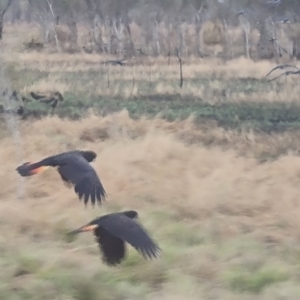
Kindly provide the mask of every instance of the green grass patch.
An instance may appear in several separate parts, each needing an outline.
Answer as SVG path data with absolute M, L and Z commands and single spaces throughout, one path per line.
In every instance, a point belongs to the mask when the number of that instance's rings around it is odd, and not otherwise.
M 224 276 L 225 281 L 233 291 L 238 292 L 242 292 L 259 293 L 263 291 L 267 286 L 274 284 L 278 282 L 282 282 L 288 280 L 289 274 L 284 270 L 273 267 L 264 268 L 264 267 L 256 271 L 251 272 L 242 268 L 239 268 L 228 271 L 226 273 Z
M 66 93 L 64 102 L 60 103 L 56 110 L 55 114 L 62 118 L 79 119 L 86 116 L 89 108 L 93 108 L 94 112 L 105 115 L 127 109 L 131 117 L 136 119 L 143 116 L 154 117 L 158 115 L 169 121 L 173 121 L 177 119 L 183 120 L 194 114 L 196 123 L 203 124 L 210 120 L 214 120 L 218 126 L 228 129 L 252 129 L 262 131 L 269 133 L 274 132 L 283 132 L 290 129 L 300 129 L 300 105 L 292 103 L 270 102 L 239 102 L 235 103 L 231 102 L 225 103 L 210 104 L 201 99 L 199 99 L 189 96 L 172 95 L 172 97 L 158 94 L 149 96 L 143 96 L 125 99 L 118 97 L 93 96 L 89 97 L 83 94 L 78 94 Z M 43 104 L 36 102 L 26 104 L 26 109 L 23 118 L 33 117 L 38 118 L 45 116 L 49 113 L 50 109 Z
M 34 257 L 34 255 L 26 255 L 22 254 L 18 257 L 17 258 L 16 263 L 17 265 L 14 274 L 14 276 L 21 276 L 25 274 L 33 274 L 37 273 L 43 264 L 43 262 L 37 258 Z
M 108 69 L 69 72 L 54 72 L 50 74 L 60 79 L 60 83 L 65 84 L 70 87 L 70 91 L 64 93 L 64 100 L 56 110 L 56 114 L 63 118 L 78 119 L 85 117 L 89 108 L 93 108 L 95 112 L 104 115 L 127 109 L 131 117 L 138 118 L 143 116 L 154 117 L 159 114 L 165 119 L 171 121 L 178 119 L 184 120 L 193 114 L 197 123 L 201 124 L 213 120 L 220 126 L 226 129 L 252 129 L 267 132 L 282 132 L 287 130 L 300 128 L 300 105 L 291 103 L 265 101 L 256 97 L 281 89 L 285 86 L 280 82 L 267 83 L 264 79 L 246 78 L 229 78 L 213 75 L 209 79 L 202 74 L 196 74 L 194 78 L 185 79 L 186 92 L 182 93 L 178 87 L 178 80 L 160 76 L 153 81 L 144 79 L 135 81 L 135 86 L 139 90 L 131 95 L 128 91 L 133 84 L 132 80 L 125 77 L 126 67 L 117 70 L 119 79 L 115 80 L 111 73 L 111 96 L 101 95 L 101 87 L 107 89 L 107 75 Z M 12 81 L 14 88 L 20 89 L 49 76 L 50 72 L 40 71 L 28 68 L 19 70 L 14 62 L 7 67 L 7 75 Z M 35 101 L 26 104 L 23 118 L 40 118 L 47 115 L 51 109 L 45 105 Z M 171 88 L 168 93 L 161 93 L 156 91 L 156 87 L 163 85 Z M 231 101 L 238 98 L 240 93 L 251 97 L 251 101 Z M 190 95 L 188 90 L 201 90 L 201 96 Z M 98 87 L 97 94 L 91 86 Z M 124 74 L 124 79 L 120 78 L 120 74 Z

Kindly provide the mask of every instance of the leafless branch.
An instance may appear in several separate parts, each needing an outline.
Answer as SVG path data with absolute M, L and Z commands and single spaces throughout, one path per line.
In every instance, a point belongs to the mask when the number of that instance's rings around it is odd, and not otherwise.
M 4 9 L 3 9 L 1 13 L 1 16 L 2 18 L 12 3 L 12 0 L 8 0 L 7 4 Z
M 181 55 L 179 50 L 178 48 L 176 52 L 179 63 L 180 75 L 180 83 L 179 85 L 181 89 L 183 86 L 183 79 L 182 64 L 182 60 Z
M 268 80 L 268 82 L 270 82 L 281 77 L 285 75 L 285 76 L 292 75 L 300 75 L 300 70 L 296 70 L 298 71 L 287 71 L 277 76 L 272 79 Z
M 6 5 L 2 11 L 1 9 L 0 16 L 0 40 L 2 39 L 3 33 L 3 29 L 4 23 L 3 25 L 4 20 L 4 16 L 6 12 L 12 3 L 13 0 L 8 0 Z
M 126 65 L 125 58 L 118 60 L 109 60 L 99 63 L 104 65 L 108 64 L 113 65 L 118 65 L 122 66 Z
M 268 76 L 274 71 L 278 69 L 283 70 L 285 68 L 294 68 L 298 70 L 300 70 L 298 67 L 291 65 L 285 64 L 283 65 L 279 65 L 270 70 L 268 74 L 264 76 L 266 77 L 265 78 Z
M 56 43 L 57 51 L 60 52 L 60 48 L 58 39 L 55 27 L 56 20 L 55 15 L 53 9 L 53 3 L 50 3 L 49 0 L 46 0 L 46 1 L 48 5 L 52 15 L 54 19 L 53 22 L 53 27 L 54 35 Z

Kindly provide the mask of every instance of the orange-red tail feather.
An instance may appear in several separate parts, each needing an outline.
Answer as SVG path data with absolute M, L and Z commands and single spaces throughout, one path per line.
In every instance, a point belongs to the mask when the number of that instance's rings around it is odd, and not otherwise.
M 48 168 L 47 166 L 43 166 L 33 169 L 27 168 L 32 164 L 29 162 L 27 162 L 25 163 L 19 167 L 18 168 L 19 173 L 23 176 L 29 176 L 34 175 L 40 173 Z

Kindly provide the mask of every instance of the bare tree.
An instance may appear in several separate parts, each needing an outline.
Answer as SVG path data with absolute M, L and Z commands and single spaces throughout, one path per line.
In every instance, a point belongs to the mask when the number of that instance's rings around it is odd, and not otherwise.
M 294 57 L 300 58 L 300 35 L 298 30 L 300 18 L 300 8 L 298 0 L 184 0 L 54 0 L 27 0 L 20 5 L 20 0 L 0 0 L 0 39 L 2 38 L 3 20 L 8 7 L 13 3 L 6 20 L 25 20 L 38 23 L 44 31 L 44 38 L 45 44 L 50 44 L 59 51 L 67 51 L 67 45 L 81 46 L 87 52 L 93 52 L 115 54 L 121 57 L 128 57 L 138 55 L 163 55 L 167 56 L 176 55 L 176 48 L 180 46 L 182 56 L 195 55 L 199 56 L 210 55 L 220 55 L 225 59 L 230 59 L 243 53 L 249 59 L 254 58 L 253 48 L 259 58 L 278 58 L 288 52 Z M 282 24 L 277 20 L 289 17 L 290 22 Z M 288 51 L 287 42 L 292 50 Z M 14 9 L 15 17 L 11 17 Z M 241 10 L 246 14 L 240 14 Z M 30 5 L 23 5 L 25 2 Z
M 0 40 L 2 40 L 3 34 L 4 18 L 4 16 L 7 11 L 11 5 L 13 0 L 7 0 L 6 4 L 5 4 L 2 9 L 1 7 L 0 14 Z
M 250 23 L 247 19 L 244 13 L 243 12 L 239 12 L 237 15 L 238 17 L 243 30 L 244 40 L 245 56 L 248 58 L 250 58 L 250 48 L 249 41 L 250 27 Z

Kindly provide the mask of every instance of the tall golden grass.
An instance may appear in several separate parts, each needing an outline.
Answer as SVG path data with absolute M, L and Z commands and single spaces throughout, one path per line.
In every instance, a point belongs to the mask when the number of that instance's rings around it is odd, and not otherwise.
M 15 169 L 21 162 L 17 160 L 16 149 L 10 137 L 3 138 L 0 143 L 1 170 L 0 209 L 1 231 L 0 238 L 6 250 L 12 253 L 29 252 L 43 260 L 39 271 L 54 268 L 66 261 L 75 264 L 78 273 L 109 269 L 100 262 L 98 249 L 91 236 L 85 235 L 70 246 L 66 246 L 61 239 L 61 233 L 84 224 L 91 219 L 104 213 L 128 209 L 136 209 L 140 214 L 141 220 L 164 251 L 158 262 L 145 262 L 144 266 L 154 264 L 155 268 L 167 263 L 170 252 L 167 240 L 169 234 L 176 235 L 171 226 L 170 217 L 180 223 L 185 223 L 199 233 L 201 228 L 220 243 L 238 238 L 246 233 L 267 247 L 271 242 L 280 245 L 290 241 L 294 243 L 300 238 L 299 221 L 300 207 L 299 203 L 300 159 L 297 155 L 288 154 L 275 161 L 261 164 L 250 155 L 244 156 L 233 148 L 225 147 L 220 144 L 205 147 L 203 143 L 193 144 L 185 142 L 177 133 L 182 130 L 192 133 L 195 129 L 191 121 L 168 123 L 159 119 L 150 120 L 146 119 L 132 120 L 124 111 L 104 117 L 99 117 L 92 114 L 87 118 L 80 121 L 67 121 L 52 117 L 33 122 L 25 122 L 20 125 L 20 132 L 22 137 L 23 161 L 36 161 L 53 154 L 74 149 L 90 149 L 97 152 L 98 156 L 93 165 L 100 177 L 108 194 L 107 202 L 100 208 L 85 207 L 79 201 L 73 190 L 65 187 L 55 169 L 50 169 L 32 177 L 24 179 L 25 191 L 25 199 L 17 201 L 16 195 L 19 188 L 20 178 Z M 204 281 L 192 286 L 194 291 L 187 288 L 182 284 L 180 292 L 176 282 L 171 280 L 154 299 L 180 299 L 187 297 L 194 300 L 210 279 L 215 283 L 223 267 L 203 253 L 203 248 L 190 248 L 186 247 L 176 263 L 168 263 L 168 270 L 182 268 L 182 280 L 187 280 L 187 284 L 193 284 L 185 276 L 204 277 Z M 158 219 L 149 217 L 153 213 L 163 214 Z M 192 260 L 181 267 L 180 261 L 185 261 L 185 257 Z M 224 293 L 233 296 L 227 289 Z M 179 292 L 175 298 L 174 290 Z
M 173 210 L 184 217 L 200 222 L 205 221 L 212 214 L 225 214 L 233 221 L 237 217 L 259 221 L 268 215 L 269 222 L 275 224 L 288 217 L 289 221 L 297 222 L 291 216 L 297 217 L 297 200 L 299 177 L 299 158 L 290 154 L 274 162 L 260 165 L 253 159 L 238 156 L 236 152 L 231 150 L 224 151 L 218 147 L 208 149 L 202 146 L 186 145 L 172 134 L 164 131 L 153 121 L 132 121 L 124 112 L 104 118 L 92 116 L 80 122 L 63 121 L 56 118 L 50 118 L 32 123 L 26 123 L 21 126 L 21 131 L 25 160 L 34 161 L 58 152 L 74 149 L 92 149 L 99 154 L 94 166 L 99 173 L 109 194 L 108 206 L 112 204 L 140 209 L 155 209 L 159 207 Z M 28 215 L 29 219 L 42 217 L 43 222 L 51 222 L 51 214 L 48 221 L 45 217 L 48 213 L 67 218 L 69 223 L 73 226 L 90 217 L 94 210 L 82 210 L 73 193 L 63 186 L 55 171 L 49 171 L 26 180 L 26 199 L 22 204 L 30 208 L 40 206 L 38 216 Z M 3 161 L 2 174 L 4 180 L 2 190 L 2 204 L 8 209 L 7 205 L 13 208 L 19 204 L 15 201 L 18 180 L 18 176 L 14 169 L 20 162 L 15 160 L 13 154 L 15 150 L 10 138 L 2 140 L 1 155 Z M 141 136 L 135 139 L 130 136 L 130 130 L 140 131 Z M 101 129 L 107 131 L 108 138 L 101 141 Z M 138 197 L 150 198 L 149 203 Z M 91 135 L 89 141 L 85 141 L 87 133 Z M 23 218 L 27 215 L 22 210 Z M 293 230 L 298 231 L 296 225 Z M 253 225 L 260 224 L 255 221 Z
M 93 209 L 82 210 L 82 205 L 77 201 L 75 193 L 63 185 L 55 170 L 50 170 L 26 179 L 26 200 L 19 205 L 30 207 L 40 206 L 39 215 L 51 213 L 66 217 L 71 227 L 109 207 L 129 207 L 145 210 L 168 209 L 184 218 L 197 222 L 204 222 L 213 215 L 225 215 L 230 222 L 251 220 L 255 226 L 265 225 L 261 221 L 267 217 L 268 222 L 275 225 L 286 219 L 291 223 L 296 223 L 291 228 L 297 232 L 297 227 L 299 170 L 300 160 L 296 154 L 287 154 L 276 161 L 261 164 L 248 153 L 248 157 L 242 156 L 240 151 L 219 145 L 207 146 L 200 144 L 188 144 L 181 139 L 177 132 L 183 130 L 191 132 L 195 130 L 190 120 L 170 124 L 159 119 L 132 120 L 124 111 L 104 117 L 100 117 L 93 115 L 81 121 L 68 121 L 53 117 L 33 122 L 24 122 L 20 128 L 25 161 L 35 161 L 49 155 L 74 149 L 91 149 L 97 152 L 98 156 L 94 166 L 102 179 L 110 198 L 101 210 Z M 1 139 L 1 156 L 3 163 L 1 170 L 4 182 L 1 191 L 3 200 L 1 204 L 14 207 L 19 204 L 15 200 L 19 176 L 15 169 L 20 162 L 14 156 L 16 149 L 10 138 Z M 51 222 L 51 217 L 48 221 L 43 218 L 43 222 Z
M 23 76 L 27 76 L 25 72 L 32 71 L 47 72 L 48 76 L 38 79 L 30 85 L 20 86 L 17 79 L 14 86 L 24 93 L 35 91 L 45 92 L 51 90 L 57 90 L 62 93 L 71 92 L 93 94 L 104 96 L 121 96 L 126 98 L 144 96 L 155 94 L 179 94 L 183 96 L 187 95 L 201 98 L 208 103 L 227 102 L 271 102 L 298 103 L 299 86 L 296 77 L 292 75 L 277 80 L 277 88 L 270 89 L 271 83 L 264 82 L 265 76 L 276 64 L 270 61 L 262 61 L 256 62 L 241 58 L 235 59 L 225 63 L 218 59 L 204 59 L 192 57 L 184 59 L 183 71 L 184 83 L 183 88 L 179 88 L 179 66 L 177 60 L 173 58 L 169 64 L 168 59 L 163 57 L 153 58 L 146 58 L 142 61 L 133 59 L 128 61 L 129 67 L 111 66 L 105 66 L 100 63 L 114 57 L 82 53 L 73 55 L 61 53 L 52 54 L 32 52 L 28 53 L 3 51 L 2 56 L 3 61 L 14 68 L 14 76 Z M 232 80 L 249 79 L 257 80 L 256 85 L 261 81 L 262 87 L 255 93 L 248 91 L 249 86 L 242 82 L 236 84 L 237 91 L 232 92 L 232 86 L 228 88 Z M 143 82 L 153 82 L 153 88 L 145 89 Z M 72 72 L 78 77 L 71 81 L 65 78 Z M 280 74 L 281 70 L 277 70 L 267 78 L 270 79 Z M 196 84 L 195 80 L 208 80 L 207 84 Z M 83 84 L 80 79 L 91 79 Z M 94 77 L 88 72 L 96 72 Z M 85 75 L 78 75 L 81 71 Z M 226 97 L 221 96 L 225 93 Z
M 1 185 L 0 192 L 0 263 L 2 270 L 0 277 L 0 299 L 41 299 L 49 300 L 176 299 L 266 299 L 295 299 L 300 293 L 298 286 L 299 231 L 300 135 L 295 131 L 271 135 L 249 131 L 240 132 L 221 129 L 213 121 L 203 125 L 195 125 L 192 117 L 184 121 L 167 122 L 159 118 L 132 120 L 126 110 L 103 117 L 92 114 L 78 122 L 54 117 L 19 122 L 23 161 L 19 161 L 18 150 L 4 123 L 0 128 Z M 181 93 L 202 96 L 202 90 L 186 83 L 183 89 L 159 82 L 162 78 L 173 79 L 178 76 L 178 63 L 172 59 L 170 66 L 165 58 L 148 59 L 145 63 L 133 63 L 132 67 L 105 67 L 99 64 L 105 57 L 93 54 L 57 54 L 9 52 L 3 46 L 2 61 L 14 66 L 16 76 L 26 76 L 27 70 L 49 72 L 48 77 L 19 85 L 18 78 L 11 81 L 23 92 L 58 90 L 62 92 L 96 92 L 100 95 L 127 94 L 126 90 L 119 90 L 118 81 L 134 79 L 137 86 L 129 91 L 140 97 L 139 80 L 155 82 L 154 93 Z M 133 209 L 139 212 L 141 221 L 163 250 L 161 258 L 155 261 L 143 261 L 133 249 L 129 249 L 129 255 L 120 268 L 112 269 L 101 263 L 98 247 L 89 234 L 83 235 L 71 244 L 67 244 L 64 236 L 67 231 L 84 224 L 96 216 L 125 209 Z M 108 200 L 100 207 L 84 207 L 73 190 L 64 185 L 54 168 L 22 180 L 15 169 L 25 161 L 37 161 L 49 155 L 73 149 L 90 149 L 99 155 L 93 164 L 108 194 Z M 255 62 L 240 58 L 227 63 L 217 60 L 190 58 L 184 63 L 184 77 L 193 79 L 199 76 L 210 78 L 207 89 L 221 91 L 231 79 L 250 77 L 260 79 L 275 65 L 269 61 Z M 297 82 L 290 78 L 279 92 L 237 93 L 227 101 L 299 101 Z M 81 86 L 79 76 L 67 82 L 63 80 L 65 73 L 91 70 L 110 71 L 111 88 L 96 78 Z M 271 285 L 260 294 L 252 295 L 243 291 L 245 278 L 236 270 L 237 266 L 245 268 L 250 275 L 256 276 L 247 286 L 248 291 L 273 282 L 272 276 L 278 271 L 289 274 L 285 282 Z M 256 274 L 260 266 L 267 267 L 267 275 Z M 24 199 L 17 200 L 18 191 L 24 187 Z M 205 101 L 220 101 L 213 93 Z M 242 286 L 238 293 L 228 282 Z M 71 294 L 82 287 L 82 296 Z M 29 273 L 15 276 L 25 270 Z

